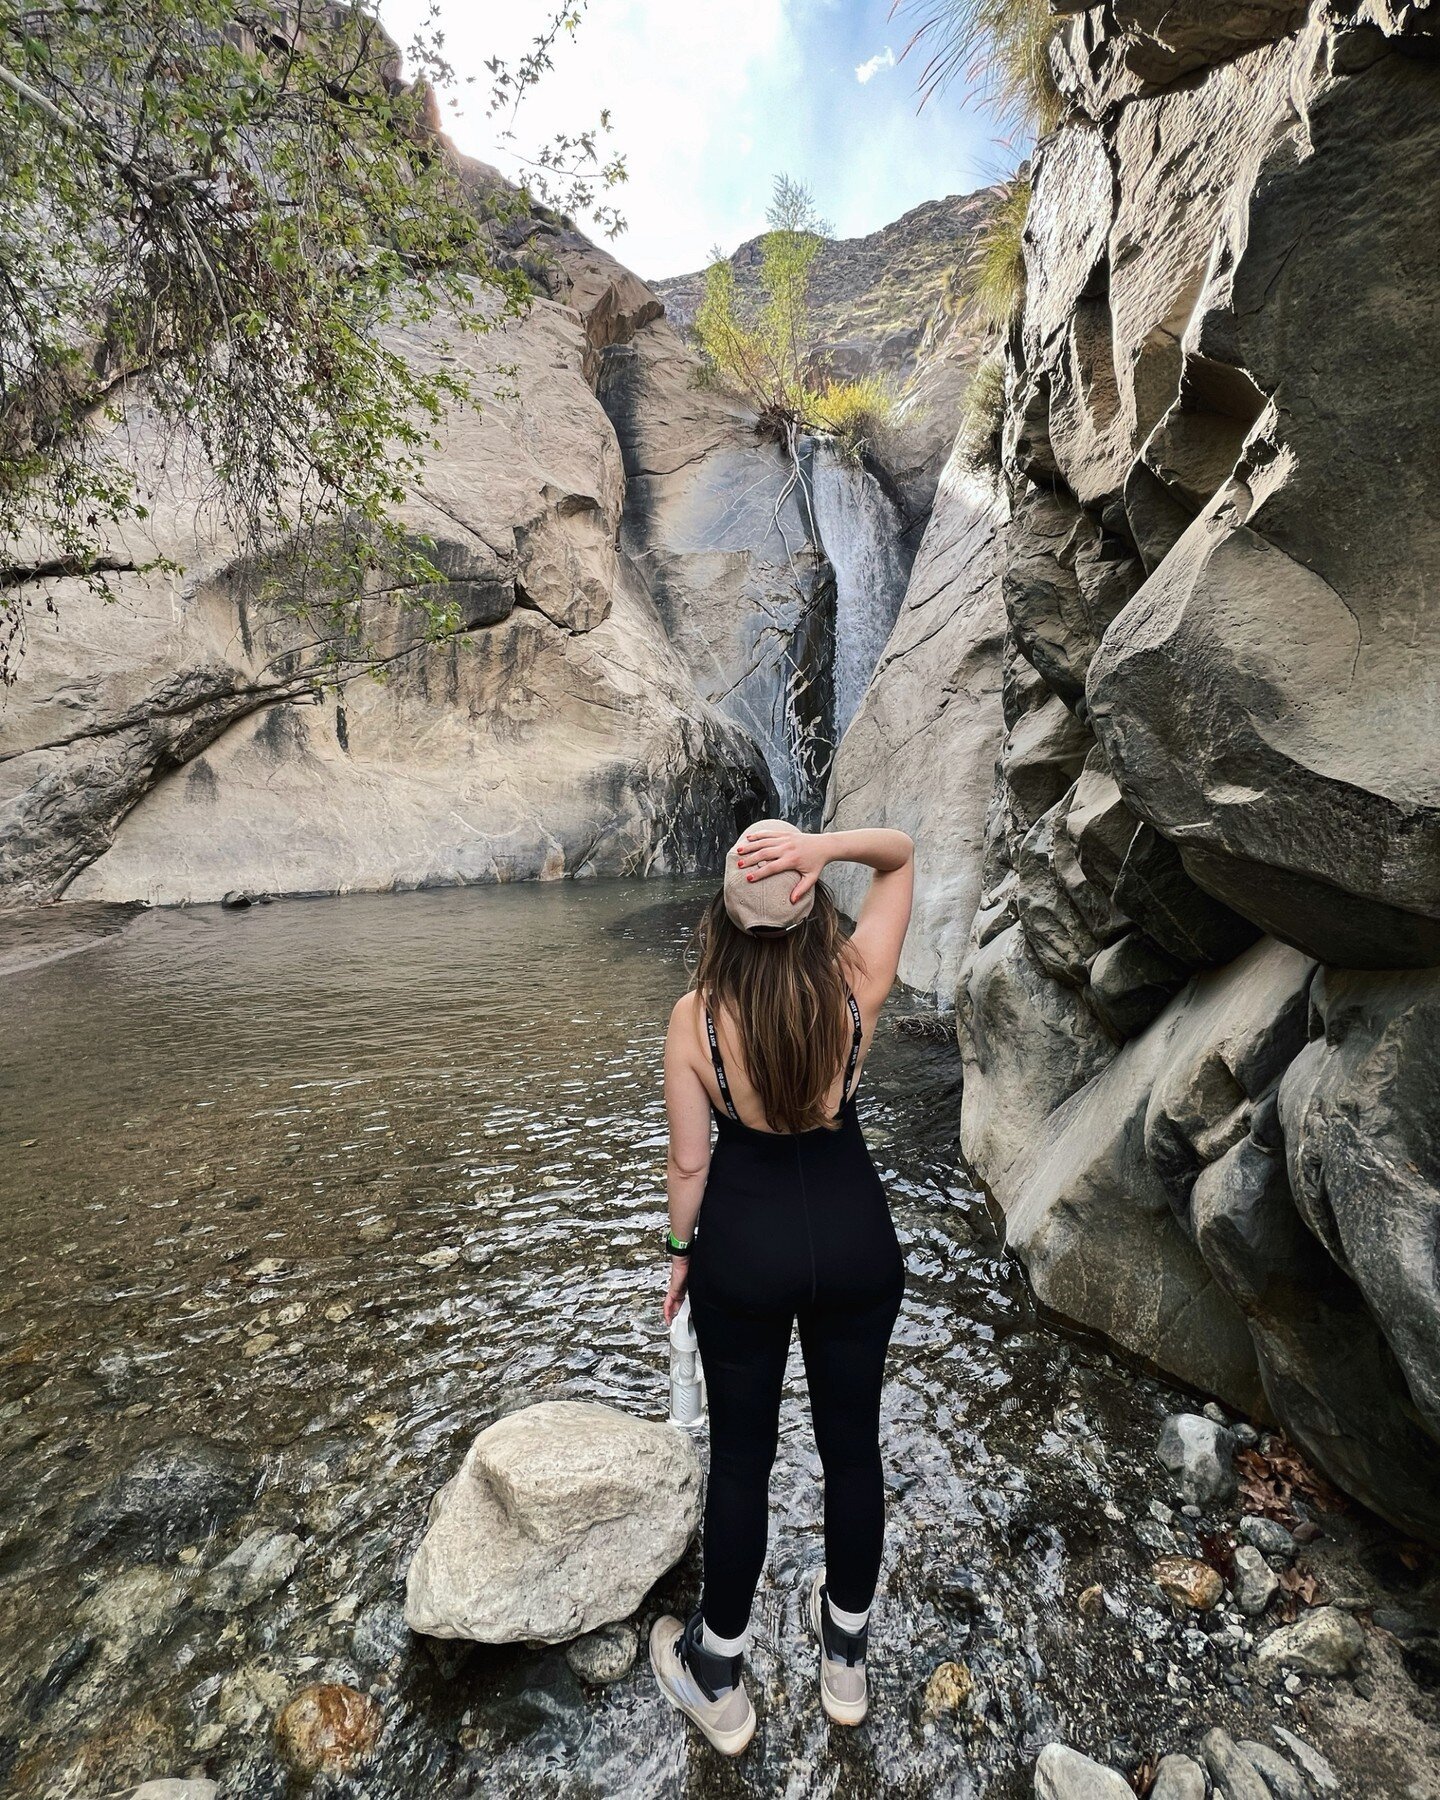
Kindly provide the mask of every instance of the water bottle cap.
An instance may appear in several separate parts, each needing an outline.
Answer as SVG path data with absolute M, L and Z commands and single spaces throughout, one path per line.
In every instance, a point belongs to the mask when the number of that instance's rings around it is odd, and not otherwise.
M 669 1330 L 670 1342 L 675 1349 L 686 1351 L 695 1350 L 696 1340 L 688 1296 L 683 1302 L 671 1323 Z

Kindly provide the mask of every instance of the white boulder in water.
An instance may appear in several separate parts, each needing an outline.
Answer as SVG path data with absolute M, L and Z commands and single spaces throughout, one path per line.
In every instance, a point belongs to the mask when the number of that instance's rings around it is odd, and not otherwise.
M 422 1542 L 408 1571 L 405 1616 L 411 1630 L 432 1636 L 494 1643 L 529 1640 L 559 1643 L 628 1617 L 654 1582 L 680 1559 L 700 1522 L 701 1470 L 693 1443 L 681 1432 L 596 1403 L 561 1401 L 537 1404 L 500 1419 L 477 1436 L 459 1471 L 435 1496 Z

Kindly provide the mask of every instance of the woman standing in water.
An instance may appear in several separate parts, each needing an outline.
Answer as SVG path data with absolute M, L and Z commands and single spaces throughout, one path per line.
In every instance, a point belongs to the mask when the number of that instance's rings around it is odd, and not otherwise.
M 878 1419 L 885 1357 L 901 1298 L 905 1268 L 883 1190 L 861 1132 L 853 1095 L 879 1013 L 893 983 L 912 907 L 914 845 L 906 833 L 887 829 L 811 834 L 769 819 L 746 830 L 727 857 L 724 885 L 701 918 L 694 984 L 672 1011 L 665 1047 L 671 1273 L 664 1314 L 669 1323 L 688 1292 L 709 1395 L 711 1461 L 704 1522 L 702 1603 L 687 1621 L 659 1618 L 650 1636 L 650 1659 L 662 1691 L 725 1754 L 740 1754 L 752 1739 L 756 1718 L 741 1674 L 753 1599 L 766 1552 L 769 1480 L 789 1338 L 797 1319 L 824 1482 L 825 1568 L 815 1571 L 808 1596 L 825 1711 L 836 1724 L 856 1725 L 865 1717 L 868 1620 L 881 1559 L 885 1513 Z M 874 871 L 852 935 L 819 877 L 827 863 L 859 862 Z

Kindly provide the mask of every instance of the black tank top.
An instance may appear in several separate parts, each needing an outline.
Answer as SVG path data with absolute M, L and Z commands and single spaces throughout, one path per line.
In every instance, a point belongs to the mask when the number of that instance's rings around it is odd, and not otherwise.
M 863 1033 L 861 1013 L 853 994 L 847 992 L 846 999 L 853 1023 L 852 1039 L 845 1069 L 839 1106 L 835 1118 L 841 1117 L 848 1099 L 859 1055 Z M 729 1117 L 737 1123 L 741 1122 L 731 1094 L 712 1015 L 707 1005 L 705 1011 L 706 1032 L 717 1083 Z M 774 1133 L 779 1137 L 790 1134 Z

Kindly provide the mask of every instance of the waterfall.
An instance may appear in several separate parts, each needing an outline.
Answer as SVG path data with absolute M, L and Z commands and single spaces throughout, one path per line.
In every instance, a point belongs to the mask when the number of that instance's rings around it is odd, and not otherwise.
M 813 489 L 816 527 L 836 580 L 834 688 L 834 738 L 837 745 L 855 714 L 893 626 L 908 582 L 910 562 L 903 541 L 904 519 L 870 471 L 825 443 L 818 444 L 813 463 Z

